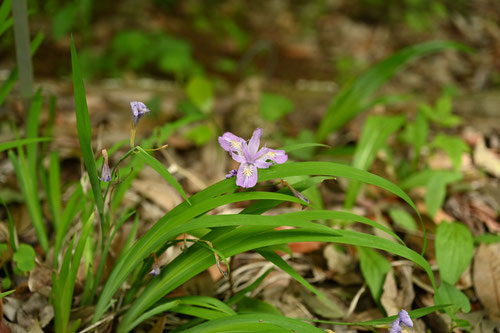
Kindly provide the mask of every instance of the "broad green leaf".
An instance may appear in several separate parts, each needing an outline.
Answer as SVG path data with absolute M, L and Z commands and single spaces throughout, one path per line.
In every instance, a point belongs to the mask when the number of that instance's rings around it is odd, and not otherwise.
M 345 86 L 340 91 L 332 100 L 316 134 L 316 141 L 323 142 L 330 133 L 340 128 L 350 120 L 363 111 L 371 104 L 372 96 L 378 89 L 381 86 L 404 67 L 403 66 L 413 60 L 431 53 L 439 52 L 451 48 L 464 51 L 469 49 L 461 44 L 447 41 L 431 41 L 408 47 L 396 53 L 377 64 L 354 81 L 351 85 Z
M 374 300 L 378 303 L 382 294 L 382 289 L 387 271 L 388 273 L 391 267 L 390 262 L 376 251 L 372 249 L 363 247 L 357 247 L 358 253 L 359 255 L 361 271 L 369 288 L 371 293 Z
M 17 252 L 14 254 L 13 259 L 19 269 L 24 272 L 28 272 L 32 270 L 35 266 L 35 259 L 36 255 L 34 250 L 32 246 L 23 243 L 19 245 Z
M 375 158 L 376 154 L 386 143 L 389 136 L 401 127 L 405 120 L 405 116 L 371 116 L 366 119 L 362 134 L 357 146 L 354 154 L 353 165 L 356 168 L 364 170 L 368 170 Z M 351 181 L 348 188 L 344 205 L 347 208 L 351 208 L 354 204 L 361 185 L 360 181 Z
M 210 124 L 201 124 L 197 126 L 188 131 L 184 136 L 188 139 L 195 143 L 198 146 L 202 146 L 206 144 L 211 140 L 213 139 L 215 135 L 215 131 L 212 125 Z
M 455 171 L 459 171 L 461 166 L 462 160 L 462 154 L 470 150 L 468 145 L 459 137 L 440 134 L 438 134 L 432 142 L 430 146 L 444 150 L 447 153 L 451 160 Z
M 262 93 L 259 107 L 262 118 L 267 121 L 272 122 L 276 121 L 285 115 L 293 111 L 294 107 L 293 102 L 287 98 L 283 96 L 275 94 L 267 93 Z
M 456 283 L 462 274 L 469 265 L 474 253 L 474 248 L 473 237 L 469 230 L 465 225 L 458 223 L 448 223 L 444 221 L 439 224 L 437 229 L 435 243 L 436 257 L 442 281 L 445 281 L 452 285 Z
M 415 231 L 418 229 L 416 221 L 413 218 L 408 212 L 402 209 L 397 208 L 393 208 L 389 210 L 389 215 L 394 223 L 395 223 L 403 228 L 404 228 L 411 231 Z
M 427 184 L 426 189 L 425 198 L 425 202 L 428 214 L 433 218 L 437 212 L 442 206 L 444 202 L 446 195 L 446 179 L 442 178 L 438 173 L 434 173 L 430 178 Z
M 443 280 L 437 291 L 442 303 L 445 304 L 452 304 L 452 306 L 444 310 L 451 315 L 453 315 L 461 310 L 465 313 L 469 313 L 471 309 L 471 305 L 468 297 L 454 286 Z M 435 304 L 440 304 L 439 300 L 435 298 Z
M 187 85 L 186 90 L 187 95 L 192 102 L 201 110 L 205 113 L 209 113 L 213 109 L 214 101 L 214 94 L 212 82 L 206 78 L 201 76 L 199 77 L 195 77 L 190 80 Z
M 103 218 L 104 210 L 104 204 L 101 189 L 100 180 L 97 171 L 94 154 L 92 147 L 92 143 L 91 124 L 87 104 L 83 79 L 80 69 L 77 52 L 73 38 L 71 38 L 71 55 L 73 78 L 74 94 L 76 117 L 76 122 L 79 141 L 85 165 L 89 178 L 94 196 L 94 199 L 101 219 Z

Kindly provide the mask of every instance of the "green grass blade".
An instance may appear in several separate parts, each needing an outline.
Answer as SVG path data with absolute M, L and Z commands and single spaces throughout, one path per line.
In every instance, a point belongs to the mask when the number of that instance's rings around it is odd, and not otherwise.
M 324 333 L 324 331 L 311 325 L 296 319 L 288 318 L 283 316 L 260 313 L 258 314 L 245 314 L 225 317 L 207 322 L 182 332 L 187 333 L 197 333 L 242 332 L 252 332 L 256 331 L 270 332 L 270 328 L 275 331 L 273 326 L 280 327 L 282 332 L 320 333 Z M 263 326 L 264 330 L 259 330 L 259 326 Z
M 156 159 L 149 154 L 140 147 L 135 147 L 139 153 L 136 156 L 145 163 L 149 165 L 168 182 L 171 186 L 175 188 L 188 203 L 191 204 L 186 194 L 179 183 L 173 176 L 165 167 L 165 166 Z
M 457 49 L 463 51 L 470 50 L 462 44 L 448 41 L 431 41 L 408 47 L 398 52 L 386 59 L 380 62 L 356 79 L 351 85 L 343 87 L 339 93 L 335 96 L 327 110 L 325 115 L 316 134 L 316 140 L 320 142 L 324 141 L 329 134 L 341 127 L 357 115 L 365 110 L 371 104 L 372 94 L 376 92 L 380 86 L 384 84 L 407 64 L 411 61 L 431 53 L 439 52 L 448 49 Z
M 7 153 L 13 165 L 20 184 L 21 190 L 26 201 L 27 207 L 40 244 L 44 252 L 48 252 L 49 244 L 48 239 L 43 220 L 42 212 L 38 195 L 37 187 L 34 183 L 26 160 L 21 150 L 19 150 L 20 153 L 18 157 L 11 150 Z
M 170 301 L 168 302 L 155 307 L 148 311 L 143 314 L 133 322 L 129 325 L 130 329 L 134 328 L 145 320 L 157 314 L 162 313 L 168 311 L 176 306 L 180 304 L 181 300 L 173 300 L 175 301 Z
M 375 158 L 376 154 L 385 144 L 390 135 L 399 129 L 405 121 L 405 116 L 371 116 L 366 119 L 362 134 L 355 150 L 352 166 L 359 169 L 368 170 Z M 350 181 L 344 204 L 345 208 L 351 208 L 354 204 L 361 185 L 360 181 Z
M 53 152 L 50 154 L 49 169 L 49 188 L 48 195 L 51 199 L 49 201 L 53 219 L 53 224 L 57 234 L 61 228 L 62 208 L 61 188 L 60 179 L 60 164 L 59 157 L 57 152 Z
M 30 108 L 27 120 L 26 128 L 26 139 L 33 139 L 38 137 L 38 132 L 40 120 L 40 115 L 43 101 L 43 97 L 41 93 L 41 88 L 35 94 L 32 99 Z M 27 158 L 32 180 L 36 184 L 38 164 L 38 146 L 36 142 L 26 145 Z
M 7 18 L 11 10 L 12 2 L 11 0 L 4 0 L 1 6 L 0 7 L 0 36 L 13 24 L 13 20 L 12 19 L 8 20 Z
M 97 171 L 94 154 L 92 148 L 92 141 L 91 127 L 86 98 L 83 78 L 80 70 L 80 66 L 76 49 L 73 38 L 71 40 L 71 55 L 73 78 L 75 105 L 78 137 L 85 165 L 89 178 L 94 196 L 95 201 L 99 214 L 101 217 L 101 223 L 103 223 L 104 206 L 99 177 Z
M 9 291 L 1 292 L 0 295 L 0 299 L 2 299 L 2 298 L 11 294 L 15 292 L 17 290 L 11 290 Z
M 326 303 L 331 303 L 331 301 L 321 292 L 315 288 L 306 280 L 299 274 L 282 258 L 271 249 L 267 248 L 261 248 L 255 250 L 266 259 L 271 262 L 285 272 L 302 285 L 307 289 L 316 295 L 322 300 Z
M 50 141 L 52 139 L 50 138 L 31 138 L 29 139 L 21 139 L 10 141 L 0 143 L 0 152 L 10 149 L 15 148 L 34 143 Z
M 389 317 L 367 321 L 361 322 L 355 322 L 351 323 L 347 322 L 329 321 L 325 320 L 315 320 L 304 318 L 300 318 L 301 320 L 318 323 L 323 323 L 335 325 L 356 326 L 363 326 L 365 327 L 370 326 L 374 326 L 387 325 L 393 322 L 399 315 L 394 315 Z M 451 305 L 434 305 L 436 306 L 431 306 L 408 311 L 408 313 L 412 319 L 417 319 L 425 316 L 436 311 L 438 311 L 450 306 Z

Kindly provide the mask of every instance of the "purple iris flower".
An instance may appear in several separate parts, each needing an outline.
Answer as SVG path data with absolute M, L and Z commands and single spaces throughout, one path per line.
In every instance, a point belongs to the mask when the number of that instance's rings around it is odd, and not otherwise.
M 402 333 L 402 329 L 401 324 L 402 324 L 408 327 L 413 327 L 413 323 L 407 311 L 403 310 L 401 310 L 398 315 L 398 318 L 393 322 L 389 331 L 389 333 Z
M 130 104 L 133 116 L 134 127 L 137 125 L 141 117 L 150 111 L 146 106 L 144 103 L 137 101 L 131 101 Z
M 276 150 L 265 147 L 259 149 L 260 143 L 260 138 L 262 134 L 262 129 L 258 128 L 253 132 L 252 138 L 248 142 L 241 138 L 229 132 L 224 133 L 219 139 L 219 143 L 223 149 L 231 153 L 232 158 L 237 162 L 241 163 L 239 168 L 236 173 L 237 178 L 236 183 L 239 187 L 250 188 L 256 185 L 258 177 L 257 174 L 257 168 L 268 168 L 274 163 L 282 164 L 287 161 L 288 157 L 284 150 Z M 234 175 L 233 170 L 227 176 Z

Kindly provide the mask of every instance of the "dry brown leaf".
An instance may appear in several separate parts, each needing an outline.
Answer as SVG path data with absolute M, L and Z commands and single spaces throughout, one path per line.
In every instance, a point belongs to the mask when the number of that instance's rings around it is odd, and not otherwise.
M 399 287 L 394 276 L 392 268 L 387 275 L 383 287 L 383 293 L 381 297 L 381 303 L 388 315 L 397 315 L 401 309 L 410 309 L 415 296 L 412 281 L 412 267 L 404 265 L 397 270 L 397 275 L 399 283 Z
M 492 320 L 500 320 L 500 243 L 488 245 L 481 244 L 475 255 L 474 262 L 474 272 L 473 276 L 474 286 L 478 297 L 485 308 L 489 311 L 489 315 Z
M 474 161 L 476 165 L 485 169 L 489 173 L 493 174 L 495 177 L 500 178 L 500 159 L 499 155 L 488 149 L 485 144 L 484 139 L 481 139 L 476 146 L 474 150 Z
M 37 292 L 41 293 L 44 297 L 49 297 L 50 292 L 51 288 L 50 288 L 52 280 L 52 270 L 44 265 L 37 264 L 33 270 L 29 274 L 28 283 L 28 287 L 31 292 Z

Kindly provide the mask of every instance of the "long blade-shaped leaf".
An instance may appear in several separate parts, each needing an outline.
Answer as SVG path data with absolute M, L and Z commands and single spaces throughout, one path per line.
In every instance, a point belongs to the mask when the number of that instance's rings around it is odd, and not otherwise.
M 234 179 L 228 179 L 213 185 L 195 195 L 190 198 L 192 204 L 191 208 L 187 202 L 183 202 L 163 217 L 123 256 L 121 260 L 117 262 L 103 290 L 95 310 L 94 323 L 102 316 L 113 295 L 129 274 L 140 262 L 172 238 L 172 234 L 168 232 L 193 218 L 221 205 L 246 200 L 254 200 L 258 199 L 291 201 L 303 204 L 303 201 L 290 196 L 273 193 L 239 193 L 219 196 L 224 193 L 233 192 L 236 188 Z M 378 186 L 387 190 L 402 198 L 418 213 L 415 205 L 409 197 L 398 187 L 389 181 L 365 171 L 339 164 L 326 162 L 303 162 L 299 163 L 288 163 L 270 168 L 259 172 L 259 182 L 271 179 L 302 175 L 319 175 L 343 177 L 361 181 Z
M 28 139 L 21 139 L 10 141 L 0 143 L 0 152 L 10 149 L 33 143 L 42 142 L 52 140 L 49 138 L 32 138 Z
M 159 174 L 173 187 L 179 192 L 186 201 L 190 204 L 189 200 L 186 194 L 179 183 L 167 169 L 156 159 L 150 155 L 140 147 L 136 147 L 138 153 L 137 157 L 144 162 L 148 164 Z
M 354 152 L 353 166 L 360 169 L 368 170 L 375 158 L 376 154 L 386 142 L 389 136 L 402 126 L 405 120 L 405 116 L 371 116 L 366 119 L 362 134 Z M 351 208 L 354 204 L 361 185 L 360 181 L 351 181 L 348 188 L 344 205 L 347 208 Z
M 320 142 L 324 141 L 329 133 L 340 128 L 359 113 L 365 111 L 371 102 L 372 94 L 400 70 L 404 65 L 413 60 L 431 53 L 437 52 L 452 48 L 462 50 L 469 50 L 463 45 L 455 42 L 445 41 L 431 41 L 408 47 L 396 53 L 388 58 L 377 64 L 354 81 L 353 84 L 345 87 L 335 96 L 327 110 L 325 115 L 316 134 L 316 140 Z
M 99 213 L 102 217 L 104 210 L 104 204 L 101 189 L 100 182 L 97 171 L 94 154 L 92 149 L 91 140 L 92 136 L 91 131 L 91 127 L 86 98 L 84 85 L 76 49 L 73 38 L 71 40 L 71 54 L 74 90 L 75 108 L 76 113 L 77 127 L 79 141 L 86 169 L 88 174 L 95 200 L 96 205 Z

